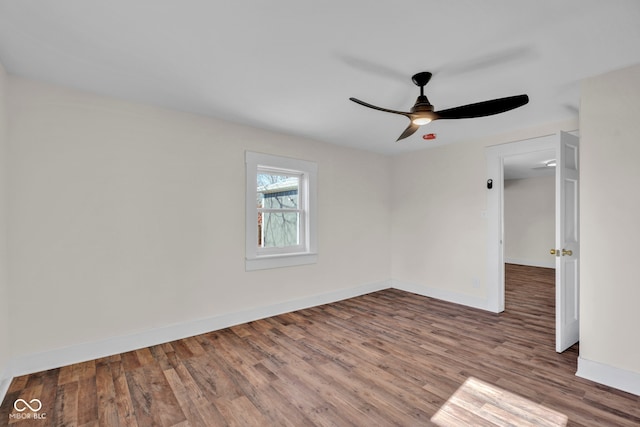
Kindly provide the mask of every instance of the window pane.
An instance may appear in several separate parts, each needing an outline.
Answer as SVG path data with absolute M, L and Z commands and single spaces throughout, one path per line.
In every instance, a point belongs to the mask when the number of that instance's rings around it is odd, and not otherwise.
M 279 248 L 298 245 L 300 243 L 299 238 L 299 214 L 296 212 L 261 212 L 258 216 L 258 241 L 259 247 L 266 248 Z
M 289 208 L 298 209 L 298 197 L 300 181 L 300 177 L 287 175 L 259 172 L 257 175 L 257 207 L 271 209 L 285 209 Z

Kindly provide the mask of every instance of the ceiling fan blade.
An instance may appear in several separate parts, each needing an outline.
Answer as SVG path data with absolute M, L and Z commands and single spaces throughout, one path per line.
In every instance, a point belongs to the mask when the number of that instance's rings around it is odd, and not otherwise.
M 435 112 L 435 119 L 459 119 L 481 117 L 502 113 L 519 107 L 528 103 L 529 99 L 527 94 L 514 96 L 490 100 L 462 106 Z
M 475 57 L 446 64 L 435 71 L 434 74 L 441 73 L 451 76 L 460 75 L 466 73 L 475 73 L 490 69 L 499 65 L 504 65 L 508 63 L 516 64 L 524 62 L 526 60 L 531 60 L 536 57 L 536 53 L 531 46 L 523 45 L 518 46 L 491 52 Z
M 347 54 L 339 53 L 335 55 L 346 64 L 359 71 L 387 79 L 392 79 L 404 83 L 406 80 L 406 74 L 398 70 L 365 58 Z
M 405 129 L 403 133 L 399 136 L 396 142 L 401 140 L 410 136 L 416 132 L 420 126 L 415 124 L 412 122 L 410 122 L 409 126 Z
M 393 110 L 375 106 L 375 105 L 370 104 L 352 97 L 351 96 L 350 100 L 366 107 L 385 112 L 403 115 L 407 117 L 409 117 L 410 113 Z

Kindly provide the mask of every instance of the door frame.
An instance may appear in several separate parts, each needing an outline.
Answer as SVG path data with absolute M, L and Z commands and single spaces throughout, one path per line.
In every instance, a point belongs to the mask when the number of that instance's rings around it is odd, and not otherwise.
M 487 307 L 490 311 L 498 313 L 504 311 L 505 307 L 504 239 L 504 159 L 507 157 L 543 151 L 557 151 L 557 133 L 534 138 L 487 147 L 485 152 L 487 167 L 487 178 L 493 181 L 490 189 L 487 184 L 487 219 L 488 223 L 487 248 L 487 284 L 488 288 Z

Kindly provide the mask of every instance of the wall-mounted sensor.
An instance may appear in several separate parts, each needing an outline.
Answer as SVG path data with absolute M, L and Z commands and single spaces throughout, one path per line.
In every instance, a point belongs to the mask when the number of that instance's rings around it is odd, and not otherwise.
M 487 182 L 487 187 L 488 189 L 492 189 L 493 184 L 493 180 L 492 179 L 488 179 Z

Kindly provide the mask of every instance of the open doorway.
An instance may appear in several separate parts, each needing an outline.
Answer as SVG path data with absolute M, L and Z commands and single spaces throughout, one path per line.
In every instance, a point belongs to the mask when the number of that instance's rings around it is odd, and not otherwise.
M 547 256 L 553 255 L 556 271 L 556 351 L 561 352 L 577 341 L 579 336 L 579 285 L 578 264 L 579 260 L 578 163 L 578 137 L 561 131 L 557 134 L 490 147 L 486 149 L 487 159 L 488 184 L 487 201 L 488 236 L 487 244 L 488 279 L 488 305 L 494 312 L 502 312 L 505 308 L 505 174 L 509 172 L 505 165 L 511 163 L 510 159 L 515 160 L 522 160 L 530 156 L 539 156 L 545 162 L 557 159 L 555 171 L 555 222 L 554 245 L 550 248 L 539 247 L 536 251 Z M 543 163 L 535 167 L 545 168 L 549 166 Z
M 555 246 L 555 167 L 556 163 L 555 150 L 547 150 L 520 154 L 504 157 L 503 170 L 504 205 L 503 209 L 504 225 L 504 262 L 508 264 L 516 264 L 534 267 L 555 268 L 555 258 L 549 254 L 549 250 Z
M 492 182 L 491 188 L 487 190 L 487 210 L 488 230 L 487 253 L 488 291 L 488 305 L 492 311 L 501 312 L 505 310 L 505 295 L 504 280 L 505 274 L 504 263 L 505 259 L 504 246 L 504 193 L 505 159 L 511 158 L 515 160 L 538 154 L 541 158 L 551 153 L 556 153 L 555 134 L 541 137 L 494 146 L 486 148 L 487 168 L 487 176 Z M 509 168 L 506 173 L 510 173 Z
M 555 149 L 514 155 L 505 157 L 503 164 L 503 208 L 505 292 L 505 311 L 515 308 L 527 307 L 536 313 L 538 327 L 544 326 L 553 334 L 555 309 L 555 257 L 549 254 L 549 249 L 555 246 Z

